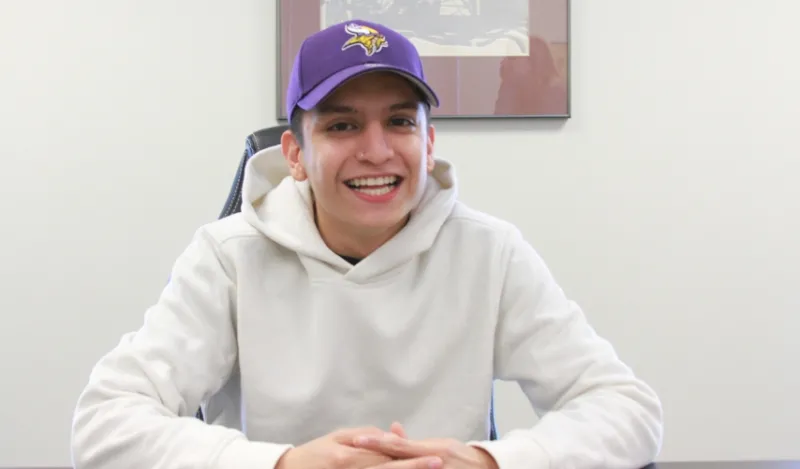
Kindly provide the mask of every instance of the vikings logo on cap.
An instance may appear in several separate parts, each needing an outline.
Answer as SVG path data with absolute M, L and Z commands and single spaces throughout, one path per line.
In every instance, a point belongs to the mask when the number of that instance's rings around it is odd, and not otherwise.
M 345 31 L 352 36 L 342 46 L 342 51 L 355 46 L 360 46 L 365 52 L 367 56 L 371 56 L 384 48 L 389 46 L 387 38 L 376 30 L 370 27 L 354 23 L 350 23 L 345 26 Z

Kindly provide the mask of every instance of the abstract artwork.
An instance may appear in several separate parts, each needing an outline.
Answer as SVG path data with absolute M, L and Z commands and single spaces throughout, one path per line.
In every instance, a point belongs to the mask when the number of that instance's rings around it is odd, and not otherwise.
M 441 106 L 433 112 L 434 118 L 544 117 L 569 118 L 569 0 L 278 0 L 278 119 L 285 120 L 285 89 L 295 56 L 305 37 L 330 25 L 354 19 L 363 19 L 388 26 L 406 36 L 417 48 L 422 57 L 427 79 L 440 97 Z

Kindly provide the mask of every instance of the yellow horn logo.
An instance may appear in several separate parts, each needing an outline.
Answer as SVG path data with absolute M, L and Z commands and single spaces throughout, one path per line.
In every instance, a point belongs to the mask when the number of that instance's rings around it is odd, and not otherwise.
M 353 23 L 351 23 L 345 26 L 345 31 L 351 35 L 351 38 L 346 41 L 342 46 L 342 51 L 355 46 L 360 46 L 365 52 L 367 56 L 371 56 L 378 52 L 384 48 L 389 46 L 388 42 L 384 36 L 374 29 L 369 27 Z

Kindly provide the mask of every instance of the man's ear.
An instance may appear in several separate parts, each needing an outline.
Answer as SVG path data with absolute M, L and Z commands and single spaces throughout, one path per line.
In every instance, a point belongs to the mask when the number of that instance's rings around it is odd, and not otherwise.
M 435 131 L 434 127 L 432 124 L 428 126 L 426 146 L 426 168 L 429 173 L 432 171 L 435 165 L 434 153 Z
M 286 160 L 293 178 L 298 181 L 302 181 L 307 178 L 307 174 L 303 165 L 302 150 L 296 137 L 291 130 L 286 130 L 281 137 L 281 145 L 283 154 Z

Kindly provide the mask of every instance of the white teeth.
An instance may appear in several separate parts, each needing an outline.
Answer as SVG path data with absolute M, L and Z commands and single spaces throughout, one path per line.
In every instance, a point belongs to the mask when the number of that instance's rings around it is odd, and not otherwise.
M 383 195 L 388 193 L 392 190 L 392 186 L 385 185 L 378 188 L 355 188 L 355 190 L 366 194 L 374 196 L 378 196 Z
M 354 187 L 361 187 L 365 186 L 370 187 L 379 187 L 388 185 L 397 182 L 397 176 L 385 176 L 387 177 L 369 178 L 358 178 L 347 181 L 347 185 Z

